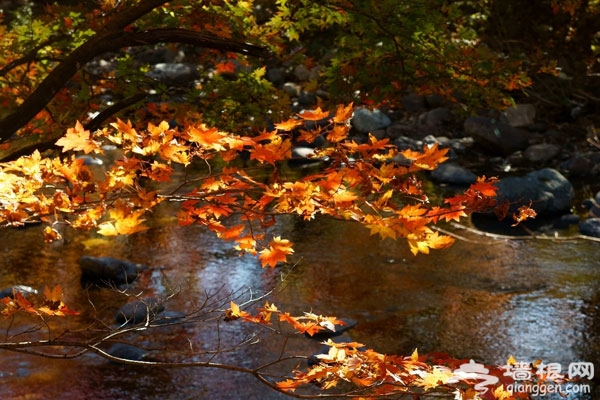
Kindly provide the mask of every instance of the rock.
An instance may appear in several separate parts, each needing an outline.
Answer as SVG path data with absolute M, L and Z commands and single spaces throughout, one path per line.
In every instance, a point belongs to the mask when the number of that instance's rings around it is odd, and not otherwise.
M 93 284 L 101 286 L 105 286 L 131 284 L 138 277 L 138 271 L 141 267 L 140 265 L 110 257 L 96 257 L 84 256 L 79 259 L 79 264 L 82 272 L 81 279 L 82 283 L 87 284 Z
M 600 218 L 589 218 L 579 223 L 579 232 L 583 235 L 600 238 Z
M 269 81 L 275 86 L 278 87 L 284 84 L 286 77 L 286 72 L 284 68 L 280 68 L 276 67 L 278 68 L 267 68 L 266 79 Z
M 0 290 L 0 299 L 7 297 L 13 298 L 15 292 L 19 292 L 24 295 L 33 294 L 37 294 L 38 292 L 37 290 L 31 287 L 23 285 L 14 285 Z
M 139 347 L 124 343 L 116 343 L 107 351 L 110 355 L 124 360 L 139 361 L 143 360 L 148 354 L 147 351 Z M 119 363 L 119 360 L 110 360 L 114 363 Z
M 476 182 L 477 175 L 461 166 L 454 163 L 442 163 L 431 173 L 431 177 L 438 182 L 447 183 L 455 185 L 469 185 Z
M 516 151 L 526 149 L 531 133 L 527 131 L 513 127 L 507 124 L 488 117 L 477 116 L 468 118 L 464 123 L 464 129 L 466 134 L 473 137 L 474 141 L 491 152 L 506 156 Z
M 148 319 L 152 321 L 156 318 L 158 314 L 164 310 L 164 306 L 162 302 L 155 298 L 150 297 L 124 304 L 118 311 L 115 317 L 116 322 L 120 324 L 133 325 L 143 323 Z
M 196 65 L 183 63 L 160 63 L 153 66 L 152 70 L 147 73 L 149 77 L 171 85 L 176 85 L 176 86 L 189 84 L 197 79 L 199 76 Z
M 157 314 L 155 320 L 153 321 L 153 325 L 164 325 L 175 324 L 180 323 L 184 321 L 187 315 L 184 313 L 176 311 L 172 311 L 166 310 L 168 311 L 163 311 Z
M 566 214 L 562 215 L 557 219 L 554 222 L 553 227 L 557 229 L 568 229 L 571 225 L 578 224 L 580 220 L 578 216 L 570 213 L 571 214 Z
M 282 87 L 283 91 L 287 93 L 289 97 L 298 97 L 300 94 L 301 90 L 301 86 L 295 83 L 291 82 L 285 82 Z
M 423 146 L 423 141 L 419 140 L 416 140 L 406 136 L 401 136 L 393 140 L 393 144 L 400 150 L 410 149 L 413 150 L 417 151 L 422 150 Z
M 417 112 L 422 111 L 426 109 L 426 101 L 424 96 L 413 93 L 413 94 L 406 95 L 401 98 L 401 102 L 405 110 L 412 112 Z
M 379 129 L 384 129 L 390 126 L 391 122 L 390 118 L 378 109 L 370 110 L 363 108 L 357 108 L 354 112 L 352 119 L 352 125 L 358 132 L 366 134 Z
M 425 123 L 431 125 L 439 126 L 452 120 L 453 117 L 451 112 L 448 108 L 444 107 L 440 107 L 429 111 L 424 114 L 423 121 Z
M 515 127 L 525 127 L 531 125 L 535 122 L 536 110 L 534 104 L 517 104 L 516 107 L 512 107 L 507 109 L 504 113 L 504 115 L 510 126 Z
M 313 92 L 306 91 L 302 90 L 299 95 L 298 98 L 298 103 L 302 106 L 313 106 L 317 101 L 317 97 L 315 93 Z
M 294 68 L 294 75 L 298 81 L 302 82 L 307 81 L 310 79 L 311 74 L 310 70 L 303 65 L 299 65 Z
M 414 132 L 419 128 L 413 125 L 400 122 L 400 123 L 397 122 L 387 127 L 386 132 L 386 136 L 392 140 L 397 139 L 402 137 L 407 138 L 413 136 Z
M 540 170 L 534 171 L 522 177 L 511 177 L 502 179 L 496 184 L 498 188 L 498 203 L 502 203 L 506 200 L 510 201 L 511 205 L 510 212 L 513 212 L 522 205 L 528 205 L 531 201 L 531 207 L 540 215 L 547 215 L 558 214 L 569 210 L 574 198 L 574 190 L 572 185 L 562 174 L 554 169 L 549 168 L 545 168 Z
M 439 94 L 435 93 L 433 94 L 427 95 L 425 98 L 426 105 L 431 109 L 438 108 L 443 106 L 445 102 L 444 97 Z
M 560 168 L 571 176 L 588 176 L 600 173 L 600 153 L 596 152 L 591 152 L 593 153 L 576 154 L 568 160 L 561 163 Z
M 532 145 L 527 148 L 524 153 L 528 160 L 535 163 L 546 162 L 558 155 L 560 151 L 559 147 L 553 144 L 541 143 L 543 144 L 538 144 Z
M 591 217 L 596 218 L 600 218 L 600 207 L 595 198 L 593 199 L 586 199 L 582 201 L 582 206 L 588 211 L 588 215 Z

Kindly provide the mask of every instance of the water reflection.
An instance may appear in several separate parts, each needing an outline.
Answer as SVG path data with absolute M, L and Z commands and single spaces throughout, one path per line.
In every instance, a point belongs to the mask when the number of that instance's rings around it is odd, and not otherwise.
M 358 225 L 327 220 L 305 223 L 289 219 L 280 226 L 296 245 L 297 266 L 264 271 L 253 257 L 237 257 L 229 247 L 197 227 L 177 228 L 167 212 L 155 214 L 153 229 L 132 236 L 108 240 L 69 233 L 61 246 L 48 246 L 43 243 L 40 228 L 0 231 L 3 254 L 0 279 L 0 287 L 22 284 L 41 288 L 45 285 L 61 284 L 65 290 L 67 304 L 84 311 L 83 322 L 96 317 L 110 320 L 117 308 L 128 299 L 105 290 L 85 292 L 79 286 L 77 260 L 83 254 L 95 256 L 107 255 L 151 266 L 141 276 L 135 287 L 146 294 L 160 296 L 178 290 L 182 292 L 169 303 L 170 308 L 185 310 L 197 303 L 207 293 L 237 293 L 250 287 L 258 295 L 277 287 L 271 299 L 282 308 L 298 313 L 309 310 L 357 319 L 360 323 L 351 333 L 351 337 L 383 352 L 407 354 L 418 348 L 421 353 L 439 351 L 485 363 L 503 363 L 510 355 L 527 360 L 542 359 L 567 365 L 574 361 L 598 362 L 600 358 L 600 271 L 598 243 L 535 241 L 495 241 L 487 245 L 459 242 L 450 249 L 414 258 L 403 241 L 379 240 Z M 110 364 L 92 354 L 73 361 L 49 360 L 3 352 L 3 362 L 0 368 L 0 398 L 141 398 L 145 399 L 230 398 L 283 398 L 260 386 L 253 378 L 210 370 L 151 370 Z M 164 333 L 164 337 L 144 337 L 146 342 L 185 346 L 191 341 L 197 346 L 209 348 L 215 339 L 214 328 L 195 325 Z M 224 354 L 219 361 L 250 365 L 267 361 L 281 350 L 282 341 L 266 340 L 239 353 Z M 310 354 L 320 346 L 294 336 L 288 344 L 289 350 Z M 222 339 L 234 338 L 242 334 L 239 323 L 221 326 Z M 90 298 L 97 308 L 89 309 Z

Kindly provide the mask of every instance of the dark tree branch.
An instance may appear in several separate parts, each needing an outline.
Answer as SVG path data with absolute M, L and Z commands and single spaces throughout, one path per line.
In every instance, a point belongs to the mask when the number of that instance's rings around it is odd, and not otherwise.
M 18 130 L 32 119 L 42 110 L 77 72 L 84 65 L 99 55 L 127 47 L 149 45 L 167 42 L 192 44 L 223 51 L 236 52 L 254 56 L 262 57 L 268 54 L 263 47 L 222 38 L 204 33 L 181 29 L 158 29 L 139 32 L 124 32 L 123 29 L 144 15 L 165 3 L 165 0 L 146 0 L 117 14 L 103 29 L 79 47 L 71 52 L 38 86 L 24 101 L 17 110 L 0 121 L 0 142 L 7 142 Z

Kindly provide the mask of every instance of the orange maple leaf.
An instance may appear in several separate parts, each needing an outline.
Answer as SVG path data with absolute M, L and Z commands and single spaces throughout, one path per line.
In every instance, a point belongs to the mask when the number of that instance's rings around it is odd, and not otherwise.
M 276 129 L 284 131 L 291 131 L 297 127 L 302 126 L 303 122 L 292 118 L 285 121 L 278 123 L 274 125 Z
M 261 260 L 262 267 L 268 266 L 275 267 L 278 262 L 286 262 L 287 256 L 293 253 L 294 251 L 292 247 L 293 243 L 286 239 L 281 239 L 281 237 L 277 236 L 269 243 L 269 247 L 260 251 L 259 259 Z
M 33 306 L 24 296 L 21 292 L 13 290 L 13 297 L 3 297 L 0 301 L 7 307 L 1 312 L 5 319 L 9 317 L 19 311 L 23 311 L 34 314 L 37 314 L 37 312 Z
M 306 110 L 301 113 L 297 115 L 304 120 L 317 121 L 327 118 L 331 114 L 327 111 L 323 111 L 320 107 L 317 107 L 316 109 L 312 111 Z
M 79 151 L 83 151 L 86 155 L 93 151 L 96 153 L 100 153 L 102 151 L 99 143 L 93 140 L 90 136 L 90 131 L 84 129 L 81 123 L 77 120 L 75 127 L 67 129 L 67 134 L 54 143 L 58 146 L 63 146 L 63 153 L 70 150 Z
M 51 291 L 47 286 L 44 291 L 44 297 L 43 306 L 38 308 L 38 311 L 42 312 L 48 315 L 55 316 L 78 315 L 80 314 L 76 311 L 70 310 L 67 306 L 62 300 L 63 295 L 62 288 L 57 284 Z
M 350 130 L 350 127 L 346 125 L 335 125 L 332 130 L 327 133 L 327 139 L 329 142 L 336 143 L 340 142 L 348 137 L 348 134 Z
M 216 73 L 219 74 L 234 74 L 235 72 L 236 65 L 231 61 L 227 61 L 225 62 L 220 62 L 215 65 Z
M 338 123 L 343 123 L 345 122 L 352 117 L 353 113 L 353 103 L 351 103 L 347 106 L 339 105 L 336 111 L 336 113 L 333 119 L 333 122 Z

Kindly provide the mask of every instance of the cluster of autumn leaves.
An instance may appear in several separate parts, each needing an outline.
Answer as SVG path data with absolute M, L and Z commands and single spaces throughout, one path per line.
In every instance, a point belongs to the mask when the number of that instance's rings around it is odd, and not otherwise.
M 357 222 L 383 238 L 405 238 L 414 255 L 451 246 L 453 239 L 431 228 L 440 221 L 457 220 L 476 211 L 491 211 L 495 206 L 496 180 L 483 177 L 463 192 L 434 205 L 421 187 L 417 173 L 434 169 L 446 159 L 447 149 L 426 145 L 422 151 L 400 150 L 386 139 L 376 139 L 373 135 L 360 144 L 349 136 L 354 105 L 341 105 L 332 113 L 319 109 L 300 113 L 294 118 L 275 124 L 275 129 L 248 136 L 228 133 L 196 121 L 174 127 L 165 121 L 140 129 L 121 119 L 93 133 L 78 123 L 56 142 L 68 157 L 44 156 L 38 152 L 0 165 L 0 224 L 18 226 L 30 223 L 46 223 L 44 231 L 47 242 L 61 239 L 57 223 L 80 229 L 95 229 L 98 234 L 108 236 L 137 233 L 146 229 L 145 217 L 167 199 L 181 202 L 178 218 L 181 225 L 200 224 L 212 231 L 221 239 L 231 241 L 239 251 L 257 255 L 263 267 L 274 267 L 293 254 L 293 242 L 270 233 L 278 215 L 295 215 L 307 220 L 322 216 Z M 307 372 L 298 371 L 293 379 L 278 383 L 280 390 L 291 390 L 309 383 L 317 383 L 325 388 L 334 387 L 340 380 L 351 382 L 361 388 L 374 386 L 373 394 L 408 393 L 416 387 L 426 390 L 442 387 L 463 390 L 449 384 L 453 374 L 421 359 L 416 352 L 410 357 L 387 356 L 363 348 L 359 343 L 328 343 L 332 350 Z M 240 319 L 252 323 L 269 324 L 273 313 L 298 332 L 313 335 L 323 330 L 333 331 L 342 321 L 309 313 L 296 318 L 267 303 L 256 316 L 243 311 L 234 302 L 225 315 L 226 320 Z M 2 313 L 6 318 L 19 311 L 60 316 L 76 314 L 62 302 L 62 289 L 45 290 L 41 304 L 35 307 L 20 292 L 1 300 L 5 307 Z M 328 145 L 313 149 L 315 159 L 328 160 L 316 172 L 290 177 L 281 172 L 280 166 L 292 157 L 292 147 L 299 142 L 313 144 L 320 135 Z M 509 394 L 499 385 L 494 398 L 507 399 Z M 94 157 L 107 161 L 101 167 L 95 166 Z
M 477 211 L 490 211 L 495 205 L 494 179 L 481 178 L 463 193 L 445 199 L 442 204 L 434 205 L 422 189 L 417 174 L 424 170 L 433 170 L 446 159 L 447 149 L 426 145 L 421 152 L 399 149 L 387 140 L 371 136 L 362 144 L 349 137 L 353 105 L 341 105 L 332 113 L 317 108 L 276 124 L 274 130 L 246 136 L 225 132 L 196 121 L 173 127 L 164 121 L 156 125 L 149 123 L 145 129 L 136 129 L 131 123 L 118 120 L 93 134 L 78 123 L 56 142 L 69 157 L 44 157 L 38 152 L 0 165 L 0 225 L 20 225 L 36 222 L 47 222 L 46 241 L 60 239 L 57 223 L 80 229 L 94 229 L 101 235 L 132 234 L 146 229 L 144 217 L 165 200 L 181 201 L 179 216 L 180 225 L 201 224 L 223 239 L 233 241 L 237 250 L 257 255 L 263 266 L 273 267 L 293 253 L 292 242 L 277 236 L 266 236 L 277 215 L 292 214 L 308 220 L 320 215 L 358 222 L 383 238 L 405 238 L 414 254 L 447 247 L 453 243 L 453 238 L 438 233 L 431 226 L 442 220 L 455 220 Z M 318 136 L 325 138 L 328 145 L 314 148 L 314 158 L 329 160 L 318 172 L 290 178 L 280 172 L 280 165 L 292 157 L 292 147 L 298 142 L 313 143 Z M 108 150 L 119 155 L 98 173 L 89 161 L 93 157 L 106 158 Z
M 453 358 L 443 353 L 420 355 L 416 349 L 410 356 L 386 355 L 367 348 L 364 344 L 351 341 L 336 341 L 328 338 L 321 343 L 329 350 L 315 356 L 306 370 L 295 369 L 293 377 L 277 382 L 275 387 L 286 392 L 293 392 L 304 387 L 315 385 L 324 390 L 335 388 L 344 383 L 349 383 L 352 387 L 344 394 L 366 399 L 402 395 L 414 395 L 417 399 L 421 395 L 428 395 L 444 397 L 450 396 L 459 400 L 508 400 L 529 398 L 529 393 L 525 391 L 513 393 L 510 389 L 515 382 L 514 376 L 507 372 L 516 365 L 526 365 L 511 356 L 505 366 L 488 366 L 468 360 Z M 261 325 L 272 325 L 272 315 L 278 315 L 278 322 L 289 325 L 297 333 L 312 336 L 326 332 L 333 336 L 337 327 L 345 325 L 343 320 L 309 313 L 299 316 L 292 316 L 287 312 L 280 311 L 275 304 L 267 302 L 254 314 L 242 310 L 239 305 L 231 301 L 230 306 L 225 313 L 225 321 L 241 320 L 244 322 Z M 564 383 L 564 379 L 556 383 L 549 375 L 533 376 L 519 381 L 520 385 L 532 387 Z M 535 364 L 540 364 L 542 360 L 537 360 Z M 474 372 L 474 367 L 480 374 Z
M 5 306 L 1 312 L 5 319 L 19 312 L 23 312 L 38 315 L 56 316 L 79 315 L 79 312 L 70 309 L 63 301 L 63 292 L 60 285 L 56 285 L 53 289 L 45 288 L 43 295 L 43 299 L 37 304 L 29 300 L 22 292 L 17 289 L 13 289 L 12 295 L 4 297 L 0 301 Z

